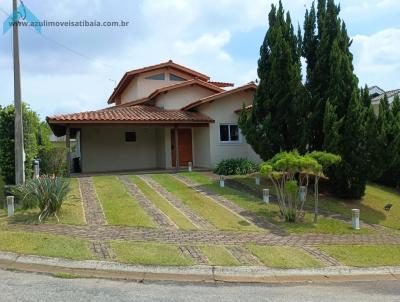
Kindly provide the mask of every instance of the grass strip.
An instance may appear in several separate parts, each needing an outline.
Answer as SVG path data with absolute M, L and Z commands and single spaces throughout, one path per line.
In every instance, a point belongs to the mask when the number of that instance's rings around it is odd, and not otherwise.
M 246 247 L 268 267 L 289 269 L 292 268 L 305 268 L 312 267 L 310 268 L 322 267 L 324 266 L 320 261 L 312 257 L 304 251 L 297 248 L 291 247 L 264 246 L 263 246 L 249 245 Z
M 15 231 L 0 230 L 0 250 L 5 251 L 26 254 L 53 257 L 59 257 L 77 260 L 90 259 L 94 259 L 85 240 L 73 238 L 65 236 L 54 235 L 39 233 L 34 233 Z
M 386 266 L 394 266 L 400 265 L 400 246 L 396 245 L 330 245 L 328 246 L 323 246 L 319 247 L 322 251 L 337 259 L 342 263 L 348 266 L 361 267 Z
M 207 245 L 205 246 L 201 246 L 200 249 L 207 257 L 209 259 L 210 265 L 223 266 L 237 266 L 241 264 L 224 248 L 224 246 L 211 245 Z
M 153 221 L 139 204 L 139 203 L 130 196 L 125 187 L 115 176 L 97 176 L 93 178 L 96 191 L 103 208 L 107 222 L 112 225 L 121 225 L 147 227 L 157 227 Z
M 193 230 L 197 229 L 195 225 L 191 223 L 192 222 L 178 210 L 174 207 L 167 201 L 163 198 L 144 181 L 136 176 L 129 176 L 130 179 L 136 184 L 146 197 L 152 202 L 164 213 L 181 229 L 188 230 Z
M 115 253 L 118 261 L 120 262 L 132 264 L 153 265 L 159 265 L 182 266 L 195 265 L 194 260 L 187 258 L 180 253 L 178 246 L 169 244 L 152 243 L 148 243 L 129 241 L 116 241 L 118 240 L 110 242 L 111 247 Z

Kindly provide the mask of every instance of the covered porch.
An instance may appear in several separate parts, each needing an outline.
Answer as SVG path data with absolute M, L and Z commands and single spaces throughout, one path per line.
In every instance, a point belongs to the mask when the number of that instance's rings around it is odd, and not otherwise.
M 66 135 L 66 145 L 68 153 L 67 162 L 69 172 L 78 170 L 85 173 L 138 170 L 179 168 L 186 165 L 190 162 L 195 166 L 206 168 L 210 167 L 210 125 L 214 120 L 205 115 L 195 112 L 176 110 L 166 110 L 162 108 L 151 106 L 116 106 L 96 111 L 84 112 L 57 116 L 47 117 L 47 121 L 56 137 Z M 76 149 L 72 155 L 70 142 L 71 138 L 76 138 Z

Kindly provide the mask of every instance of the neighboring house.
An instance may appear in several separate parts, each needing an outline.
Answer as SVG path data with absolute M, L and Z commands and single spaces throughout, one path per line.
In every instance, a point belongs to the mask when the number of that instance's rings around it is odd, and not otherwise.
M 83 172 L 100 172 L 126 170 L 155 169 L 165 169 L 187 165 L 191 161 L 195 167 L 211 168 L 222 159 L 244 157 L 256 162 L 262 161 L 246 142 L 238 127 L 238 117 L 242 108 L 251 104 L 257 86 L 252 82 L 239 87 L 227 90 L 223 89 L 234 85 L 230 83 L 212 82 L 208 76 L 168 60 L 168 62 L 127 72 L 122 78 L 107 101 L 114 106 L 99 110 L 46 117 L 47 121 L 56 136 L 67 135 L 67 141 L 73 137 L 77 137 L 76 143 L 80 151 L 80 164 Z
M 379 113 L 379 105 L 386 93 L 388 100 L 389 104 L 391 104 L 396 96 L 400 96 L 400 89 L 391 90 L 389 91 L 385 91 L 379 87 L 377 86 L 373 86 L 368 88 L 369 90 L 369 95 L 371 96 L 372 100 L 371 100 L 375 113 Z

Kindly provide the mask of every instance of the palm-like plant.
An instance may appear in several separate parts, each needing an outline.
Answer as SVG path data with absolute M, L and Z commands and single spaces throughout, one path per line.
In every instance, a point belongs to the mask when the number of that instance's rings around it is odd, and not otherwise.
M 69 181 L 61 177 L 55 177 L 43 176 L 39 178 L 27 181 L 24 185 L 20 185 L 16 186 L 12 189 L 12 193 L 21 201 L 24 208 L 40 208 L 39 223 L 47 219 L 51 216 L 55 216 L 58 222 L 59 221 L 58 214 L 64 200 L 70 190 Z

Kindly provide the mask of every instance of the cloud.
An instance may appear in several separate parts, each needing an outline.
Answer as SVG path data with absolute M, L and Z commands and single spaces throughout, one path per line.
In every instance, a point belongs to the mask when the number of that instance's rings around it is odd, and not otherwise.
M 41 37 L 30 29 L 21 29 L 21 62 L 23 98 L 43 117 L 50 114 L 102 108 L 106 106 L 106 101 L 115 86 L 112 80 L 119 81 L 125 71 L 172 59 L 177 62 L 211 76 L 213 80 L 229 81 L 239 85 L 256 79 L 258 52 L 263 35 L 267 29 L 268 14 L 271 4 L 279 0 L 255 0 L 251 1 L 233 0 L 136 0 L 119 0 L 117 4 L 115 0 L 43 0 L 39 1 L 25 0 L 25 4 L 42 20 L 130 20 L 130 26 L 126 28 L 45 28 Z M 399 59 L 397 55 L 399 36 L 393 26 L 387 26 L 385 22 L 389 22 L 385 16 L 400 11 L 395 5 L 398 0 L 347 0 L 342 2 L 342 10 L 350 32 L 355 36 L 353 47 L 356 70 L 362 83 L 377 84 L 390 88 L 400 86 L 397 80 Z M 2 85 L 0 92 L 0 104 L 10 103 L 13 98 L 13 90 L 11 33 L 0 36 L 0 63 L 2 67 L 0 74 Z M 302 24 L 305 8 L 311 6 L 312 0 L 283 0 L 284 7 L 290 10 L 293 22 Z M 11 1 L 0 0 L 0 7 L 10 12 Z M 392 32 L 384 33 L 385 28 L 392 28 Z
M 400 81 L 399 77 L 400 71 L 400 28 L 389 28 L 369 36 L 365 35 L 357 35 L 353 37 L 353 44 L 352 49 L 354 53 L 354 60 L 355 70 L 360 79 L 361 84 L 367 83 L 369 85 L 379 85 L 386 90 L 400 88 Z

